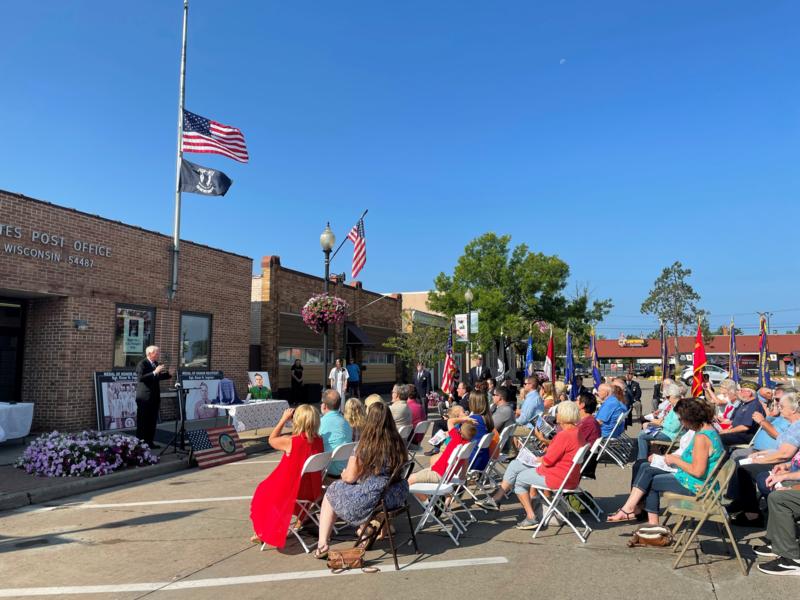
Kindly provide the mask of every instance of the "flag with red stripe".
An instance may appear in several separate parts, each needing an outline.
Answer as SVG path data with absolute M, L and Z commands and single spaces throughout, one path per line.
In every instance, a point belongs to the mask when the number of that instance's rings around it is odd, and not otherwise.
M 244 163 L 248 162 L 249 156 L 243 134 L 238 128 L 222 124 L 184 110 L 182 142 L 182 148 L 183 152 L 204 153 L 213 153 L 222 155 Z
M 440 387 L 444 394 L 449 394 L 452 390 L 456 368 L 455 362 L 453 358 L 453 335 L 452 322 L 450 326 L 450 331 L 447 344 L 446 356 L 442 376 L 441 385 Z
M 366 250 L 365 231 L 363 218 L 360 218 L 356 225 L 352 228 L 347 237 L 354 244 L 354 248 L 352 264 L 352 278 L 355 279 L 366 264 Z
M 698 324 L 693 356 L 693 375 L 691 389 L 692 397 L 698 398 L 704 394 L 703 385 L 703 376 L 704 370 L 707 364 L 707 358 L 704 346 L 702 331 L 700 325 Z
M 185 432 L 192 447 L 192 452 L 199 468 L 207 468 L 223 464 L 239 461 L 246 457 L 242 444 L 234 427 L 230 425 L 206 430 L 201 429 Z
M 556 369 L 554 353 L 554 341 L 552 327 L 550 330 L 550 334 L 545 361 L 543 369 L 546 377 L 549 381 L 555 383 L 556 379 Z

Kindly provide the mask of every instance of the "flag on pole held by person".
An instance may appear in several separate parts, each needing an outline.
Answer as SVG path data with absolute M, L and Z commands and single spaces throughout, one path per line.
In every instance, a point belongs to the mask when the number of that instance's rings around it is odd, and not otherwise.
M 453 358 L 453 329 L 451 321 L 446 351 L 446 355 L 443 370 L 441 382 L 441 388 L 444 394 L 449 394 L 452 390 L 456 368 L 455 362 Z
M 691 390 L 692 396 L 696 398 L 702 396 L 704 392 L 703 387 L 703 377 L 704 369 L 708 363 L 704 346 L 702 330 L 699 324 L 698 325 L 693 356 L 693 374 Z
M 733 320 L 732 319 L 730 327 L 730 337 L 729 360 L 729 378 L 738 383 L 740 382 L 740 378 L 738 364 L 738 354 L 737 350 L 735 328 Z
M 573 401 L 577 399 L 578 393 L 578 388 L 575 373 L 574 359 L 572 349 L 572 338 L 571 333 L 567 329 L 566 340 L 566 354 L 565 377 L 564 383 L 569 387 L 569 399 Z
M 544 366 L 543 370 L 547 379 L 554 383 L 556 379 L 555 374 L 556 373 L 554 351 L 554 345 L 553 332 L 551 327 L 550 334 Z
M 184 109 L 182 144 L 183 152 L 202 153 L 210 153 L 219 154 L 243 163 L 248 163 L 249 157 L 243 133 L 237 128 L 222 124 L 190 112 Z
M 192 454 L 197 462 L 199 468 L 207 468 L 244 459 L 246 455 L 237 433 L 233 426 L 229 425 L 223 427 L 187 431 L 186 435 L 192 447 Z
M 591 356 L 592 374 L 594 382 L 594 389 L 596 390 L 602 382 L 602 378 L 600 372 L 596 343 L 596 337 L 594 329 L 591 329 L 591 336 L 590 344 L 591 352 Z
M 198 165 L 184 159 L 182 159 L 180 178 L 181 190 L 183 192 L 194 193 L 212 196 L 224 196 L 232 184 L 232 180 L 224 173 L 220 171 Z
M 771 388 L 774 387 L 769 374 L 768 351 L 767 326 L 766 317 L 761 314 L 760 323 L 759 360 L 758 363 L 758 388 L 765 387 Z
M 525 377 L 531 376 L 533 373 L 534 351 L 533 350 L 533 341 L 532 336 L 529 336 L 528 344 L 526 349 L 525 372 Z
M 352 278 L 355 279 L 366 264 L 366 250 L 365 231 L 363 218 L 361 218 L 348 234 L 347 238 L 353 242 L 354 246 L 352 265 Z
M 662 383 L 669 375 L 669 358 L 668 345 L 665 326 L 663 322 L 660 325 L 660 348 L 662 372 Z

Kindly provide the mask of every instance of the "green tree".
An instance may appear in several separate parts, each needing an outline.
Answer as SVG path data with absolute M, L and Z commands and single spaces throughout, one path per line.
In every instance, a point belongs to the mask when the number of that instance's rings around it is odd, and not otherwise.
M 416 323 L 411 330 L 400 335 L 388 338 L 384 343 L 385 346 L 392 348 L 403 363 L 412 371 L 417 361 L 421 361 L 427 366 L 433 365 L 444 358 L 449 331 L 446 327 L 440 327 L 433 325 L 427 325 Z
M 531 252 L 524 243 L 511 248 L 511 236 L 489 232 L 468 243 L 450 275 L 441 272 L 434 280 L 435 289 L 430 294 L 428 304 L 431 309 L 449 316 L 467 312 L 467 304 L 464 298 L 465 291 L 470 288 L 475 296 L 470 308 L 479 312 L 479 329 L 472 337 L 473 346 L 476 351 L 487 351 L 501 335 L 515 341 L 526 339 L 532 329 L 535 342 L 539 343 L 549 335 L 532 326 L 533 321 L 544 321 L 556 328 L 557 339 L 563 340 L 567 325 L 575 336 L 574 348 L 576 352 L 588 341 L 590 324 L 601 320 L 611 310 L 611 300 L 593 300 L 587 287 L 578 287 L 572 295 L 565 293 L 569 271 L 568 265 L 556 256 Z
M 641 306 L 641 313 L 654 315 L 672 329 L 671 333 L 674 337 L 676 372 L 679 372 L 678 338 L 682 332 L 688 332 L 705 314 L 696 304 L 701 298 L 687 280 L 692 273 L 691 269 L 684 269 L 681 261 L 675 261 L 672 265 L 663 269 L 661 275 L 656 279 L 652 288 Z
M 730 335 L 730 326 L 719 326 L 715 331 L 714 329 L 713 335 L 726 335 L 726 336 Z M 737 327 L 734 327 L 734 331 L 736 335 L 742 335 L 743 333 L 741 329 Z

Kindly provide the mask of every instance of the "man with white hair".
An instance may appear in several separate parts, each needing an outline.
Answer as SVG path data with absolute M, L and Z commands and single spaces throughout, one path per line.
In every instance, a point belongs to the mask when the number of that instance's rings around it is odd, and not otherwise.
M 152 448 L 160 447 L 154 443 L 154 439 L 160 407 L 160 381 L 171 377 L 165 365 L 159 364 L 160 350 L 158 346 L 148 346 L 145 351 L 145 358 L 137 364 L 135 371 L 137 376 L 136 400 L 137 408 L 136 436 Z
M 625 414 L 628 409 L 621 401 L 612 394 L 613 389 L 609 384 L 603 383 L 598 388 L 598 402 L 602 403 L 595 416 L 595 418 L 601 426 L 601 432 L 603 437 L 611 437 L 616 438 L 620 436 L 625 428 L 625 423 L 620 423 L 619 427 L 615 427 L 617 420 L 621 414 Z
M 681 397 L 680 388 L 674 383 L 670 383 L 662 386 L 662 396 L 667 400 L 669 405 L 665 409 L 666 415 L 659 419 L 655 419 L 650 423 L 655 427 L 647 429 L 643 429 L 638 436 L 637 440 L 638 444 L 638 460 L 646 459 L 649 453 L 649 447 L 650 441 L 656 440 L 663 441 L 673 441 L 677 436 L 681 429 L 681 424 L 677 414 L 673 409 Z

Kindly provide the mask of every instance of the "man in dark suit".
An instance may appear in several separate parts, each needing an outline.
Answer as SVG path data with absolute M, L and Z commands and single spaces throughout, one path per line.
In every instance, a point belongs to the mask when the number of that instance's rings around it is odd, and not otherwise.
M 433 391 L 433 383 L 431 374 L 429 370 L 425 369 L 424 363 L 420 361 L 416 366 L 416 370 L 414 376 L 414 383 L 417 391 L 417 395 L 427 414 L 427 394 Z
M 633 408 L 636 402 L 639 402 L 639 407 L 637 407 L 638 414 L 641 415 L 641 397 L 642 393 L 640 385 L 637 381 L 634 380 L 634 375 L 632 371 L 628 371 L 626 374 L 625 385 L 625 402 L 629 408 Z M 633 410 L 628 414 L 627 421 L 628 426 L 632 425 L 633 415 Z
M 492 375 L 488 367 L 483 366 L 483 358 L 479 355 L 476 359 L 476 366 L 470 369 L 469 374 L 469 379 L 470 387 L 474 389 L 475 385 L 479 382 L 492 378 Z
M 146 358 L 139 362 L 136 367 L 136 373 L 138 381 L 136 391 L 137 419 L 136 436 L 153 448 L 160 447 L 154 443 L 154 439 L 160 407 L 160 381 L 171 377 L 166 367 L 157 362 L 160 356 L 160 349 L 156 346 L 150 346 L 145 350 Z

